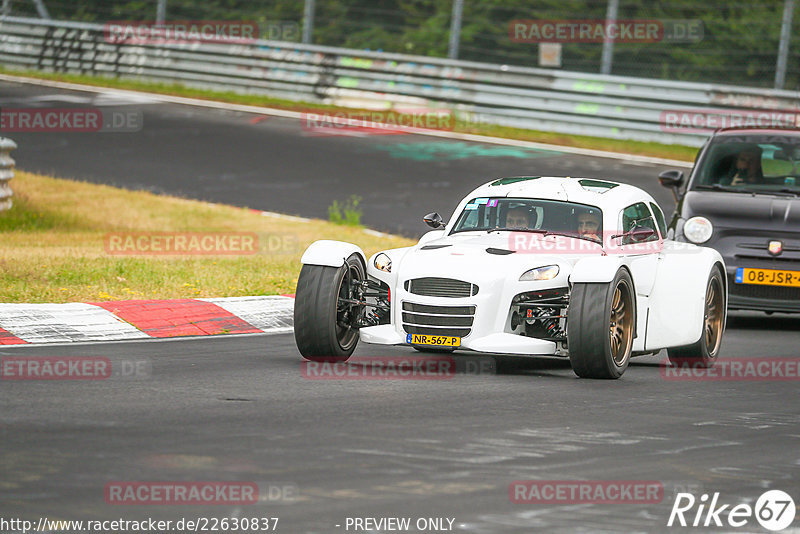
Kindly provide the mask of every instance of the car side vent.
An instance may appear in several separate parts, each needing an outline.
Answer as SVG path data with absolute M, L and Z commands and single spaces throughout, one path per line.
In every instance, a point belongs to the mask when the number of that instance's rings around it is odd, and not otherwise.
M 490 254 L 499 255 L 509 255 L 515 253 L 516 251 L 504 249 L 492 248 L 491 247 L 486 249 L 486 252 Z
M 442 244 L 440 245 L 426 245 L 421 247 L 420 250 L 432 250 L 449 247 L 453 245 L 447 244 Z

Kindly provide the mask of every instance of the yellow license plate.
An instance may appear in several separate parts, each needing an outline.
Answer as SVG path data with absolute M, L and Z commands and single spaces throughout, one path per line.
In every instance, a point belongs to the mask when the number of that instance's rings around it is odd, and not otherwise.
M 414 345 L 439 346 L 444 347 L 460 347 L 460 337 L 442 336 L 431 335 L 411 334 L 407 334 L 407 343 Z
M 792 287 L 800 287 L 800 271 L 791 271 L 767 269 L 737 268 L 735 282 L 742 284 L 749 284 L 779 286 Z

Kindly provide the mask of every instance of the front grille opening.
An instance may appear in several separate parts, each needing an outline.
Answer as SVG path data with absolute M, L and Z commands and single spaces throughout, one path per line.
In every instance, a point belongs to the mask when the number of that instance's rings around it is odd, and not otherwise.
M 766 253 L 761 255 L 736 253 L 734 257 L 737 263 L 742 263 L 742 260 L 750 260 L 768 262 L 775 264 L 774 266 L 769 266 L 772 268 L 776 268 L 780 269 L 780 264 L 789 262 L 792 263 L 791 269 L 795 269 L 798 267 L 793 263 L 800 262 L 800 256 L 796 255 L 786 255 L 786 249 L 784 249 L 784 253 L 778 256 L 773 256 Z
M 403 310 L 417 313 L 433 314 L 448 315 L 474 315 L 475 311 L 475 306 L 440 306 L 420 304 L 407 302 L 403 302 L 402 307 Z
M 452 298 L 465 298 L 477 295 L 479 290 L 478 286 L 464 281 L 446 278 L 427 277 L 409 280 L 405 282 L 404 287 L 407 291 L 413 294 L 425 296 Z
M 434 326 L 472 326 L 473 322 L 473 317 L 447 316 L 429 316 L 404 312 L 402 316 L 405 323 Z
M 735 282 L 735 275 L 728 275 L 728 292 L 730 296 L 734 296 L 767 299 L 782 301 L 790 300 L 791 301 L 796 301 L 800 300 L 800 288 L 796 287 L 773 286 L 753 284 L 740 284 Z
M 474 320 L 476 306 L 435 306 L 404 302 L 402 302 L 402 312 L 403 328 L 407 334 L 419 334 L 464 337 L 469 336 Z
M 459 337 L 463 338 L 469 335 L 472 329 L 466 328 L 461 329 L 457 328 L 433 328 L 410 325 L 404 325 L 404 330 L 409 334 L 416 334 L 433 335 L 444 336 Z

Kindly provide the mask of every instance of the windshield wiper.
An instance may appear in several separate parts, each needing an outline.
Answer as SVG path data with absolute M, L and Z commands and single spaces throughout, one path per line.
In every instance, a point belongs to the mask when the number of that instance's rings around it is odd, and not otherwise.
M 511 231 L 533 233 L 547 235 L 549 231 L 542 229 L 531 229 L 509 228 L 495 228 L 487 230 L 487 234 L 488 233 L 503 231 Z
M 742 189 L 730 186 L 714 183 L 716 184 L 704 185 L 697 185 L 692 189 L 712 190 L 729 192 L 738 193 L 748 193 L 752 194 L 752 191 L 746 189 Z
M 799 193 L 791 189 L 785 188 L 780 189 L 753 189 L 752 191 L 757 193 L 766 194 L 772 194 L 780 196 L 791 196 L 796 197 Z
M 777 190 L 777 192 L 786 194 L 790 194 L 794 196 L 796 196 L 800 195 L 800 190 L 789 188 L 782 188 Z

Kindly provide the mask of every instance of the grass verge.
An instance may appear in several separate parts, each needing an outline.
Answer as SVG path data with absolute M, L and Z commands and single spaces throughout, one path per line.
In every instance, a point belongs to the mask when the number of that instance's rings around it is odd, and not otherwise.
M 11 183 L 15 195 L 13 209 L 0 213 L 0 302 L 90 302 L 108 300 L 222 297 L 294 293 L 300 268 L 299 258 L 310 243 L 319 239 L 334 239 L 356 243 L 368 254 L 384 249 L 409 245 L 413 241 L 395 236 L 380 237 L 366 234 L 362 228 L 346 227 L 319 220 L 304 222 L 267 217 L 251 210 L 43 176 L 18 171 Z M 123 238 L 129 234 L 148 236 L 165 232 L 194 232 L 199 233 L 250 232 L 255 235 L 255 253 L 244 255 L 130 255 L 123 245 L 113 249 L 126 255 L 109 254 L 109 234 Z
M 327 105 L 298 102 L 259 95 L 248 95 L 231 92 L 214 91 L 187 87 L 181 84 L 172 84 L 117 78 L 61 73 L 52 73 L 24 70 L 16 70 L 0 67 L 0 73 L 95 86 L 125 89 L 248 105 L 298 111 L 355 111 L 354 109 Z M 457 122 L 453 131 L 458 132 L 568 146 L 687 161 L 692 162 L 697 152 L 697 148 L 678 145 L 669 145 L 651 142 L 620 140 L 537 131 L 487 124 L 477 124 L 466 122 Z

